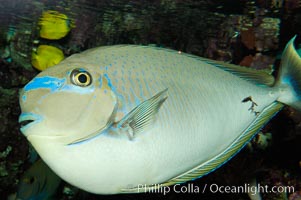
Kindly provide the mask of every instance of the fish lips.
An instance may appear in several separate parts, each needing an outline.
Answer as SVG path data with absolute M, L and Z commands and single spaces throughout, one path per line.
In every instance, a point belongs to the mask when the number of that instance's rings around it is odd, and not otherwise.
M 21 113 L 20 117 L 19 115 L 19 119 L 18 121 L 21 126 L 21 128 L 20 129 L 23 134 L 25 134 L 25 132 L 27 129 L 35 124 L 36 124 L 42 121 L 42 116 L 37 114 L 31 113 Z

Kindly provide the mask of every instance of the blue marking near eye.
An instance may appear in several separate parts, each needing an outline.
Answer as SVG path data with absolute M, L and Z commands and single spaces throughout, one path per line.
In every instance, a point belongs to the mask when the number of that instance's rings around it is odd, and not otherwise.
M 50 89 L 51 92 L 58 90 L 66 81 L 66 79 L 65 78 L 61 79 L 53 77 L 47 76 L 43 76 L 45 77 L 37 77 L 35 78 L 24 87 L 24 91 L 26 92 L 31 90 L 42 89 Z
M 27 98 L 27 96 L 25 95 L 23 95 L 22 98 L 23 101 L 25 102 Z
M 26 92 L 31 90 L 42 89 L 50 89 L 50 93 L 55 92 L 59 90 L 60 91 L 74 92 L 82 94 L 86 94 L 94 92 L 94 86 L 93 86 L 86 88 L 76 86 L 72 85 L 65 85 L 66 81 L 66 78 L 61 79 L 53 77 L 46 76 L 44 77 L 39 77 L 35 78 L 24 87 L 24 91 Z M 84 69 L 80 69 L 80 70 L 84 70 L 85 71 Z M 25 98 L 27 97 L 23 97 L 23 99 Z

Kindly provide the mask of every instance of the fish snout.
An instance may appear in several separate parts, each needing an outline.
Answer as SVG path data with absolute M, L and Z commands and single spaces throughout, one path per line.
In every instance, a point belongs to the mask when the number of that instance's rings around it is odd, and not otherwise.
M 20 129 L 23 134 L 25 130 L 31 126 L 41 121 L 42 119 L 42 117 L 40 115 L 32 113 L 21 113 L 20 117 L 19 115 L 19 119 L 18 121 L 21 127 Z

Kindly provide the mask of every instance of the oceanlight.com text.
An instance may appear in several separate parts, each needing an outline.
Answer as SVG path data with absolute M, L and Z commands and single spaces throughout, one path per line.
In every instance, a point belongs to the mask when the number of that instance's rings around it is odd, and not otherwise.
M 178 184 L 171 186 L 164 186 L 160 184 L 154 184 L 149 187 L 149 185 L 144 185 L 142 184 L 138 185 L 138 192 L 151 193 L 160 193 L 164 195 L 165 195 L 171 192 L 178 193 L 196 193 L 194 194 L 201 193 L 209 193 L 207 192 L 214 193 L 229 194 L 234 193 L 238 194 L 243 193 L 247 193 L 252 195 L 256 195 L 258 193 L 294 193 L 295 189 L 293 186 L 271 186 L 258 184 L 256 185 L 245 184 L 240 186 L 227 186 L 215 184 L 206 184 L 202 186 L 196 185 L 192 183 L 190 184 L 184 185 Z
M 215 184 L 210 184 L 208 190 L 212 193 L 223 193 L 227 194 L 234 193 L 247 193 L 252 195 L 256 195 L 258 193 L 294 193 L 295 189 L 293 186 L 271 186 L 258 184 L 256 185 L 245 184 L 241 186 L 226 186 Z M 209 186 L 205 184 L 204 188 Z

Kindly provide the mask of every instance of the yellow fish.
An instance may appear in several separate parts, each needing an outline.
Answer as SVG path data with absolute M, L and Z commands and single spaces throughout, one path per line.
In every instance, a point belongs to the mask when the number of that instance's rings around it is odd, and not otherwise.
M 288 43 L 283 55 L 279 77 L 275 81 L 274 77 L 264 72 L 165 49 L 141 46 L 121 45 L 95 48 L 71 56 L 57 65 L 42 72 L 26 85 L 20 95 L 21 114 L 19 120 L 22 126 L 21 130 L 47 164 L 61 177 L 68 182 L 84 190 L 99 194 L 130 193 L 143 192 L 192 180 L 207 174 L 219 167 L 233 156 L 286 104 L 301 110 L 300 96 L 301 80 L 301 59 L 293 46 L 294 38 Z
M 49 67 L 53 66 L 57 64 L 64 59 L 64 56 L 63 51 L 53 46 L 45 45 L 40 45 L 37 49 L 37 50 L 32 52 L 32 55 L 31 62 L 34 67 L 39 70 L 42 71 Z
M 73 24 L 71 20 L 64 14 L 60 13 L 56 11 L 49 10 L 44 12 L 43 13 L 39 21 L 40 29 L 40 37 L 47 39 L 54 40 L 60 39 L 66 36 L 74 25 Z

